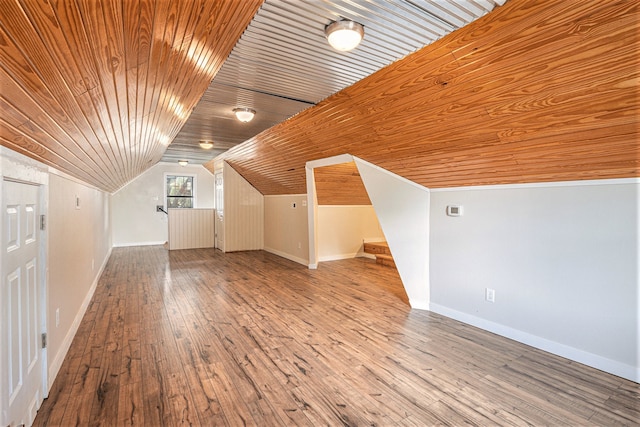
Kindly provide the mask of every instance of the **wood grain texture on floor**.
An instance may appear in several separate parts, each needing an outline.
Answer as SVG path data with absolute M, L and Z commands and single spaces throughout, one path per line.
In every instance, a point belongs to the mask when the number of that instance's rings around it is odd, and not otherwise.
M 160 246 L 114 248 L 89 307 L 54 384 L 35 421 L 36 426 L 110 425 L 295 426 L 342 425 L 346 426 L 505 425 L 640 425 L 640 385 L 532 348 L 430 312 L 411 309 L 397 272 L 366 258 L 321 263 L 316 271 L 263 251 L 226 253 L 210 249 L 168 251 Z

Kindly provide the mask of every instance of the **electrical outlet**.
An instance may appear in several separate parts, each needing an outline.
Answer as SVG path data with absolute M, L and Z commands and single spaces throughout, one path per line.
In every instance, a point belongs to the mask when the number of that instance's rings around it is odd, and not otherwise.
M 57 308 L 55 314 L 55 319 L 56 327 L 59 327 L 60 321 L 60 310 L 61 309 Z
M 490 288 L 486 288 L 485 291 L 485 300 L 489 302 L 495 302 L 495 290 Z
M 156 212 L 163 212 L 163 207 L 164 209 L 163 205 L 157 205 L 156 208 Z

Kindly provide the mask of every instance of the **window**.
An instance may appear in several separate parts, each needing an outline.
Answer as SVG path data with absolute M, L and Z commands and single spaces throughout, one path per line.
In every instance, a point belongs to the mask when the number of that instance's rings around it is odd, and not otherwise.
M 166 204 L 167 208 L 194 208 L 194 176 L 186 176 L 166 175 Z

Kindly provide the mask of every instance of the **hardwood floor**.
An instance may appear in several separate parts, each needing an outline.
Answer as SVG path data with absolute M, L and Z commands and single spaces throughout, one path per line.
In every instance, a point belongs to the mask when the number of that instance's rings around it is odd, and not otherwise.
M 396 271 L 365 258 L 322 263 L 316 271 L 262 251 L 223 254 L 213 250 L 168 251 L 159 246 L 114 249 L 95 294 L 49 396 L 38 413 L 35 426 L 112 425 L 263 425 L 391 425 L 635 425 L 640 424 L 639 385 L 426 311 L 411 310 Z

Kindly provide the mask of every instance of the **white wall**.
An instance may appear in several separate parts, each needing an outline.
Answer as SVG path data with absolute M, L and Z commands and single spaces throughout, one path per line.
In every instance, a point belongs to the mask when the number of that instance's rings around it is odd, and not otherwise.
M 341 205 L 319 205 L 317 213 L 318 245 L 318 261 L 325 261 L 358 257 L 363 255 L 363 241 L 384 241 L 385 238 L 372 205 L 353 206 Z
M 410 303 L 413 308 L 427 309 L 429 305 L 430 290 L 429 279 L 429 205 L 430 195 L 428 189 L 358 158 L 353 157 L 374 208 L 392 254 Z
M 165 205 L 164 197 L 165 173 L 176 174 L 192 174 L 196 176 L 195 196 L 196 208 L 214 208 L 214 176 L 201 165 L 188 165 L 183 167 L 176 164 L 163 162 L 155 165 L 115 193 L 111 197 L 111 210 L 113 225 L 113 246 L 127 246 L 164 244 L 168 239 L 168 219 L 166 213 L 156 212 L 156 205 Z
M 430 250 L 432 310 L 569 358 L 636 381 L 640 380 L 639 298 L 638 261 L 639 184 L 628 181 L 613 180 L 569 183 L 431 190 L 431 246 Z M 447 204 L 463 204 L 463 217 L 447 217 Z M 485 302 L 485 288 L 495 289 L 495 303 Z
M 298 195 L 280 195 L 264 196 L 264 250 L 294 261 L 304 265 L 308 265 L 309 255 L 307 197 L 305 193 Z
M 48 295 L 48 350 L 50 387 L 62 363 L 96 287 L 99 277 L 110 255 L 111 249 L 111 228 L 109 212 L 109 195 L 105 193 L 58 174 L 50 174 L 49 183 L 49 200 L 48 233 L 49 250 L 48 265 L 49 272 Z M 59 310 L 60 325 L 56 327 L 56 310 Z M 76 196 L 80 201 L 80 208 L 76 210 Z

